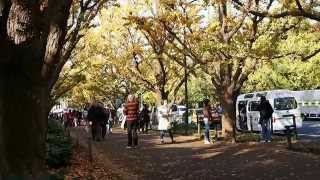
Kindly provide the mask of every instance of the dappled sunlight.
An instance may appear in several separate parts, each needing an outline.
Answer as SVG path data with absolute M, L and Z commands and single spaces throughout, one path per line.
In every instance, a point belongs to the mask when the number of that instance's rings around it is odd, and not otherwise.
M 277 162 L 273 159 L 265 159 L 263 160 L 258 160 L 250 162 L 249 161 L 245 164 L 243 165 L 247 168 L 250 168 L 260 166 L 277 166 L 275 165 L 280 163 L 278 162 Z
M 240 151 L 233 154 L 235 156 L 241 155 L 247 153 L 251 151 L 254 151 L 254 149 L 244 149 L 240 150 Z
M 137 149 L 126 149 L 125 147 L 127 140 L 126 132 L 116 128 L 112 134 L 103 142 L 93 143 L 100 154 L 112 161 L 112 166 L 122 171 L 132 173 L 136 175 L 141 179 L 159 179 L 159 177 L 165 177 L 168 179 L 182 179 L 179 177 L 189 177 L 185 179 L 214 179 L 218 177 L 228 177 L 233 180 L 236 176 L 240 179 L 257 179 L 249 176 L 256 177 L 260 176 L 267 177 L 273 177 L 273 174 L 280 174 L 284 177 L 298 169 L 303 169 L 306 173 L 311 172 L 315 173 L 314 169 L 319 165 L 320 158 L 313 158 L 303 155 L 297 155 L 291 152 L 285 150 L 284 146 L 276 146 L 276 144 L 246 143 L 235 144 L 235 143 L 218 142 L 208 145 L 203 144 L 203 141 L 191 136 L 187 136 L 175 135 L 176 144 L 170 144 L 170 138 L 166 137 L 166 144 L 160 144 L 159 135 L 157 131 L 152 131 L 148 134 L 139 134 L 139 144 Z M 309 163 L 291 163 L 296 161 L 301 162 L 307 161 Z M 267 171 L 271 174 L 266 176 L 262 175 Z
M 275 162 L 276 163 L 274 159 L 270 159 L 266 160 L 259 162 L 264 165 L 269 165 L 273 164 L 273 166 Z
M 199 154 L 193 155 L 192 157 L 201 159 L 205 159 L 212 158 L 219 155 L 223 153 L 223 152 L 216 151 L 214 152 L 206 152 Z
M 268 155 L 267 152 L 266 154 L 261 154 L 256 157 L 260 158 L 264 158 L 269 156 Z

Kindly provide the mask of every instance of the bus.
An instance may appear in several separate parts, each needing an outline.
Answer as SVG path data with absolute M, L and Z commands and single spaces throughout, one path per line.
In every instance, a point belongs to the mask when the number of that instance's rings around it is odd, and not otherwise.
M 281 131 L 285 130 L 285 126 L 289 126 L 294 124 L 294 119 L 297 128 L 302 128 L 302 119 L 300 109 L 298 108 L 296 99 L 292 91 L 288 90 L 273 90 L 271 91 L 253 92 L 251 93 L 239 95 L 236 102 L 236 126 L 238 130 L 247 131 L 257 132 L 261 131 L 261 127 L 259 123 L 260 115 L 259 108 L 260 100 L 261 96 L 265 96 L 270 103 L 274 111 L 271 122 L 272 131 Z

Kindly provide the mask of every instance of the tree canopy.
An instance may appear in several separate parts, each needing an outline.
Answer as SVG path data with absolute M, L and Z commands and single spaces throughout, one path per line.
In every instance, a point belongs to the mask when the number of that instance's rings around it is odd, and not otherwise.
M 184 70 L 187 69 L 189 88 L 190 104 L 194 105 L 208 97 L 216 102 L 221 103 L 225 109 L 224 121 L 229 123 L 224 125 L 228 130 L 232 130 L 234 115 L 234 105 L 236 97 L 243 92 L 273 89 L 313 89 L 319 87 L 318 76 L 316 69 L 318 68 L 319 36 L 318 22 L 310 21 L 311 18 L 303 14 L 295 15 L 290 13 L 281 17 L 274 14 L 290 11 L 294 12 L 300 8 L 292 1 L 264 2 L 247 0 L 241 1 L 158 1 L 157 6 L 153 6 L 153 1 L 140 0 L 132 2 L 122 3 L 119 6 L 110 8 L 102 11 L 97 20 L 98 25 L 86 33 L 76 51 L 75 62 L 72 66 L 77 67 L 79 76 L 73 76 L 76 84 L 80 78 L 83 82 L 65 96 L 74 103 L 84 101 L 84 96 L 88 96 L 86 103 L 95 96 L 104 99 L 113 99 L 120 94 L 123 100 L 128 93 L 136 93 L 145 97 L 146 102 L 155 103 L 162 99 L 168 99 L 172 102 L 185 103 L 182 88 L 184 81 Z M 303 3 L 304 11 L 310 10 L 313 14 L 316 10 L 314 3 L 311 9 L 306 3 Z M 64 73 L 68 72 L 67 66 Z M 106 71 L 98 70 L 102 68 Z

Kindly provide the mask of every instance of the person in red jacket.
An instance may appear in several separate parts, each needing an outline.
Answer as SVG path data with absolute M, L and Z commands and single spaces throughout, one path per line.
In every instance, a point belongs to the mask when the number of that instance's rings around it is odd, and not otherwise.
M 128 98 L 128 100 L 126 104 L 124 109 L 124 113 L 126 116 L 127 125 L 128 139 L 128 144 L 127 148 L 135 148 L 138 144 L 138 137 L 137 132 L 138 124 L 139 108 L 139 104 L 135 97 L 133 95 L 129 95 Z

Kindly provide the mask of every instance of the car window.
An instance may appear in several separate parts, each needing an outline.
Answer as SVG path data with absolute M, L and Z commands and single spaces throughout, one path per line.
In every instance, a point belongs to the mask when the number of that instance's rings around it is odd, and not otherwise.
M 260 101 L 253 101 L 249 102 L 249 111 L 259 111 L 259 109 Z
M 246 99 L 249 98 L 253 98 L 254 94 L 247 94 L 243 97 Z
M 186 111 L 186 108 L 179 108 L 179 111 Z
M 297 103 L 294 97 L 287 97 L 283 98 L 278 98 L 274 99 L 274 106 L 275 110 L 285 110 L 296 109 L 297 107 Z

